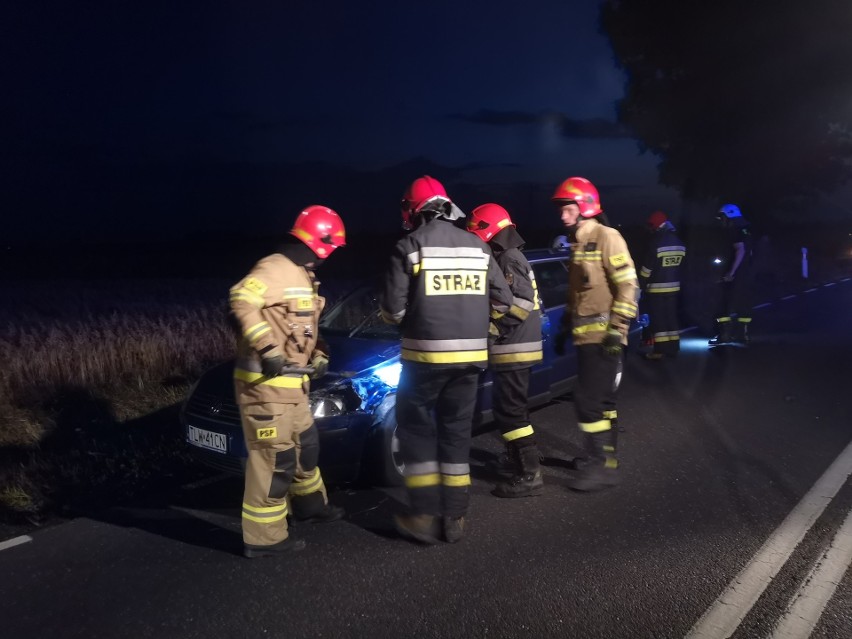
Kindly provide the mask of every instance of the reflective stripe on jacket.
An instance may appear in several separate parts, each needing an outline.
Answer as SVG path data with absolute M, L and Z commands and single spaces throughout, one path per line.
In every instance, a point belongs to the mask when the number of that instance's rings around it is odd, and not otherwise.
M 622 337 L 622 343 L 626 344 L 631 319 L 636 318 L 638 285 L 635 267 L 624 239 L 616 229 L 602 225 L 593 218 L 581 223 L 577 231 L 569 267 L 569 287 L 568 302 L 563 322 L 570 323 L 574 343 L 578 345 L 601 342 L 610 327 L 618 330 Z
M 242 334 L 238 347 L 234 376 L 238 402 L 242 404 L 265 402 L 288 403 L 304 401 L 308 390 L 308 378 L 302 374 L 286 375 L 270 378 L 265 377 L 261 371 L 261 352 L 275 351 L 298 367 L 308 366 L 315 351 L 318 337 L 318 321 L 325 303 L 324 298 L 318 295 L 312 273 L 281 254 L 273 254 L 259 261 L 247 276 L 230 289 L 230 308 L 241 328 Z
M 685 247 L 672 228 L 665 227 L 653 232 L 650 244 L 643 260 L 643 264 L 639 274 L 641 279 L 643 289 L 649 294 L 674 293 L 680 291 L 680 279 L 681 265 L 686 253 Z
M 473 234 L 458 228 L 448 221 L 438 218 L 424 223 L 397 243 L 384 282 L 380 304 L 382 316 L 387 322 L 402 324 L 401 358 L 405 361 L 444 366 L 475 365 L 483 368 L 487 366 L 489 317 L 500 318 L 508 311 L 512 301 L 511 291 L 485 244 Z
M 513 297 L 511 306 L 505 316 L 498 321 L 500 336 L 489 348 L 489 364 L 493 369 L 506 370 L 531 367 L 542 360 L 541 321 L 540 301 L 533 271 L 526 258 L 519 248 L 509 248 L 500 252 L 492 245 L 494 256 L 511 290 Z

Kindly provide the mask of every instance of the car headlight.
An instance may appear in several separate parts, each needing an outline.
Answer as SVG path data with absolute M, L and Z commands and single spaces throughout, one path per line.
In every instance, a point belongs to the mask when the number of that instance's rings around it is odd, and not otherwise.
M 398 387 L 401 370 L 401 363 L 396 361 L 378 366 L 373 370 L 373 374 L 386 385 L 392 388 Z
M 344 399 L 333 395 L 322 395 L 324 396 L 310 397 L 310 403 L 311 411 L 314 418 L 319 418 L 332 417 L 344 414 L 346 410 Z

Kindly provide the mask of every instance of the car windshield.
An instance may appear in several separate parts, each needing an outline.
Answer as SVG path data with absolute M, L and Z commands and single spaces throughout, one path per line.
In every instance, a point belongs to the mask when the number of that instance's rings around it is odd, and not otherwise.
M 329 308 L 323 315 L 320 321 L 320 325 L 322 332 L 331 334 L 344 335 L 351 337 L 394 340 L 399 338 L 399 326 L 385 323 L 380 317 L 378 299 L 375 291 L 371 288 L 366 286 L 357 289 Z

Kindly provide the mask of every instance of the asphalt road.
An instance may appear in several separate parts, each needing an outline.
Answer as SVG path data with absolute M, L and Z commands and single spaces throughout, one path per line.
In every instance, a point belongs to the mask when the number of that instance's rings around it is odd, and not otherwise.
M 239 518 L 240 480 L 216 478 L 135 504 L 123 505 L 0 543 L 0 635 L 8 637 L 440 637 L 753 637 L 770 636 L 776 623 L 786 620 L 774 636 L 852 637 L 852 576 L 844 573 L 852 536 L 843 524 L 852 507 L 852 487 L 849 483 L 852 431 L 852 280 L 773 301 L 755 313 L 753 345 L 707 351 L 705 337 L 687 332 L 679 359 L 652 363 L 629 355 L 620 398 L 622 486 L 602 493 L 581 495 L 565 488 L 566 461 L 580 451 L 571 401 L 558 401 L 533 413 L 547 464 L 545 494 L 534 499 L 502 500 L 492 497 L 486 463 L 502 446 L 493 431 L 476 436 L 469 532 L 461 544 L 421 547 L 398 538 L 389 524 L 400 494 L 366 488 L 338 489 L 331 500 L 347 508 L 348 518 L 332 524 L 294 527 L 294 534 L 309 540 L 306 550 L 288 557 L 248 561 L 240 556 Z M 801 610 L 784 614 L 791 599 L 811 605 L 819 620 L 795 634 Z M 829 593 L 824 613 L 812 591 L 797 592 L 804 582 Z

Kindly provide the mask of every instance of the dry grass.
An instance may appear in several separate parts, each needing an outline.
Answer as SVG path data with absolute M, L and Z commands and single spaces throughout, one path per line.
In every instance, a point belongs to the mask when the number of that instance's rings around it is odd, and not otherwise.
M 142 442 L 144 438 L 136 432 L 137 448 L 122 427 L 180 401 L 191 383 L 207 366 L 232 356 L 234 340 L 224 312 L 228 282 L 185 282 L 175 281 L 100 282 L 28 282 L 2 285 L 4 299 L 12 301 L 0 313 L 0 484 L 0 506 L 19 512 L 37 511 L 54 491 L 51 484 L 59 480 L 69 485 L 87 486 L 107 481 L 117 473 L 132 478 L 161 451 Z

